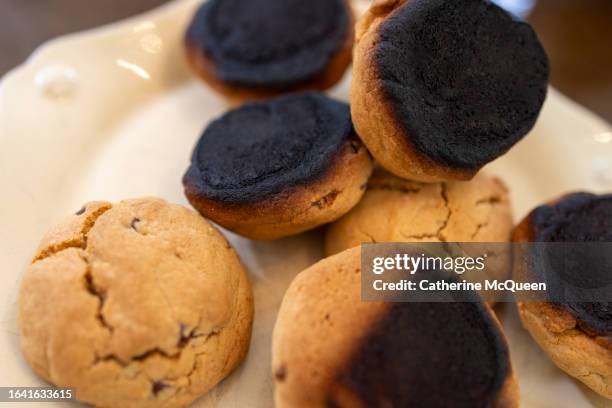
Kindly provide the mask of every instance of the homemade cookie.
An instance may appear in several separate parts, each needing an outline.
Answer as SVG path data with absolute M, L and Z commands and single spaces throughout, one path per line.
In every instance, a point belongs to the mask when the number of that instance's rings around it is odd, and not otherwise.
M 203 215 L 233 231 L 253 239 L 273 239 L 298 233 L 335 220 L 350 210 L 361 198 L 364 186 L 372 172 L 372 161 L 367 151 L 354 134 L 348 106 L 318 93 L 305 93 L 280 97 L 264 102 L 249 103 L 229 112 L 209 125 L 201 137 L 193 153 L 191 164 L 183 179 L 186 195 L 193 206 Z
M 612 301 L 593 303 L 523 302 L 519 303 L 519 311 L 523 324 L 543 350 L 547 353 L 557 366 L 603 396 L 612 399 Z M 513 238 L 515 242 L 612 242 L 612 195 L 596 195 L 585 193 L 575 193 L 563 197 L 551 203 L 536 208 L 516 227 Z M 580 258 L 579 268 L 572 268 L 566 254 L 563 280 L 576 282 L 580 287 L 609 287 L 612 282 L 612 278 L 607 270 L 598 275 L 593 272 L 602 268 L 585 266 L 589 259 Z M 553 270 L 547 270 L 545 282 L 556 276 Z M 590 262 L 602 262 L 600 258 Z
M 463 408 L 494 407 L 518 407 L 518 389 L 509 358 L 507 345 L 500 326 L 490 308 L 482 303 L 389 303 L 361 301 L 360 250 L 359 246 L 323 260 L 302 272 L 293 281 L 284 297 L 273 333 L 272 365 L 276 408 L 307 407 L 404 407 L 415 406 L 432 408 L 443 407 Z
M 258 99 L 285 93 L 311 89 L 322 90 L 329 88 L 341 79 L 351 60 L 354 37 L 352 12 L 347 0 L 234 0 L 208 0 L 200 7 L 187 32 L 186 41 L 188 59 L 195 72 L 213 88 L 234 100 Z
M 454 182 L 427 184 L 404 180 L 383 171 L 376 171 L 367 184 L 367 190 L 362 200 L 346 215 L 328 227 L 326 235 L 326 253 L 330 255 L 364 243 L 403 242 L 510 242 L 513 225 L 512 212 L 507 189 L 499 178 L 480 173 L 470 182 Z
M 356 130 L 376 160 L 393 173 L 407 179 L 429 182 L 472 178 L 482 166 L 505 153 L 533 127 L 546 96 L 549 69 L 547 57 L 535 33 L 527 23 L 520 21 L 488 0 L 376 0 L 358 25 L 351 91 L 351 107 Z
M 249 345 L 253 315 L 253 301 L 249 281 L 237 255 L 220 233 L 195 212 L 159 199 L 148 198 L 123 201 L 116 204 L 101 202 L 90 203 L 50 231 L 44 238 L 23 280 L 19 302 L 19 327 L 23 354 L 36 373 L 55 386 L 75 388 L 78 400 L 100 407 L 184 407 L 219 383 L 244 359 Z

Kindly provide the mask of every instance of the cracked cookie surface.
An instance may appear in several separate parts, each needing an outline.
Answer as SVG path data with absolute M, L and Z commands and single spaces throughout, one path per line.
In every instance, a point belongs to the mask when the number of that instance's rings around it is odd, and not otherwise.
M 19 303 L 19 325 L 22 349 L 27 361 L 41 377 L 57 386 L 75 388 L 77 399 L 101 407 L 183 407 L 213 387 L 233 370 L 245 357 L 249 345 L 253 314 L 253 299 L 246 273 L 237 255 L 222 235 L 211 225 L 191 210 L 158 199 L 148 198 L 122 201 L 116 204 L 100 202 L 91 203 L 46 233 L 23 279 Z
M 453 182 L 426 184 L 402 179 L 381 170 L 377 170 L 368 183 L 366 193 L 360 203 L 350 212 L 329 227 L 326 236 L 326 253 L 330 255 L 364 243 L 403 242 L 509 242 L 513 225 L 511 206 L 507 189 L 498 178 L 481 173 L 469 182 Z

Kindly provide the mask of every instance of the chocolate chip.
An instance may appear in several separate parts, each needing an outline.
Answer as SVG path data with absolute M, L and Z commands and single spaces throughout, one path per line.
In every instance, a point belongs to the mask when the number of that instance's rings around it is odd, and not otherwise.
M 338 190 L 334 190 L 322 197 L 318 200 L 312 203 L 312 206 L 315 206 L 320 209 L 323 209 L 332 205 L 335 200 L 340 193 Z
M 180 327 L 180 336 L 177 345 L 180 349 L 186 346 L 191 338 L 192 338 L 193 331 L 187 332 L 187 326 L 181 322 Z
M 86 206 L 84 206 L 76 212 L 75 215 L 80 215 L 84 214 L 86 210 Z
M 161 382 L 156 382 L 158 381 L 152 383 L 152 394 L 155 396 L 157 396 L 161 391 L 169 386 L 168 384 Z
M 142 221 L 139 218 L 135 218 L 131 221 L 130 226 L 133 230 L 137 231 L 136 225 Z
M 275 375 L 275 379 L 280 382 L 282 382 L 286 379 L 287 373 L 286 367 L 283 365 L 282 365 L 276 370 Z

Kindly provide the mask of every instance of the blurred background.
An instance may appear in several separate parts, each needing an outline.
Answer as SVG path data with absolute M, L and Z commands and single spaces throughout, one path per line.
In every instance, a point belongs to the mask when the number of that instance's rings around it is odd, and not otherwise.
M 565 94 L 612 122 L 612 0 L 494 0 L 499 4 L 530 21 L 535 28 L 548 52 L 551 62 L 551 80 L 553 85 Z M 79 31 L 122 19 L 139 13 L 168 2 L 168 0 L 0 0 L 0 76 L 24 61 L 33 50 L 45 40 L 64 34 Z

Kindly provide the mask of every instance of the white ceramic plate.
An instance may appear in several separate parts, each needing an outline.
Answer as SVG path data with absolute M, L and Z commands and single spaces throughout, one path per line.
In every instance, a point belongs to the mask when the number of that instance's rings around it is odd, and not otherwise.
M 224 101 L 189 74 L 183 59 L 181 41 L 184 30 L 198 0 L 181 0 L 136 18 L 100 29 L 55 40 L 42 47 L 26 63 L 6 76 L 0 84 L 0 241 L 3 281 L 0 291 L 0 386 L 34 386 L 43 384 L 28 367 L 20 354 L 15 322 L 17 296 L 20 279 L 44 230 L 89 200 L 119 200 L 123 198 L 154 195 L 187 205 L 180 179 L 188 164 L 191 150 L 207 121 L 225 111 Z M 552 89 L 540 119 L 533 132 L 507 155 L 489 166 L 511 186 L 517 219 L 543 200 L 571 190 L 612 190 L 612 133 L 608 125 Z M 255 291 L 256 317 L 251 349 L 246 363 L 220 386 L 198 401 L 195 406 L 242 407 L 271 407 L 272 388 L 269 373 L 271 331 L 283 292 L 295 274 L 322 257 L 320 230 L 275 242 L 252 242 L 227 233 L 250 270 Z M 606 402 L 556 369 L 521 329 L 511 304 L 498 310 L 507 329 L 514 365 L 520 382 L 523 406 L 565 408 L 605 406 Z M 331 93 L 336 97 L 347 99 L 348 75 Z

